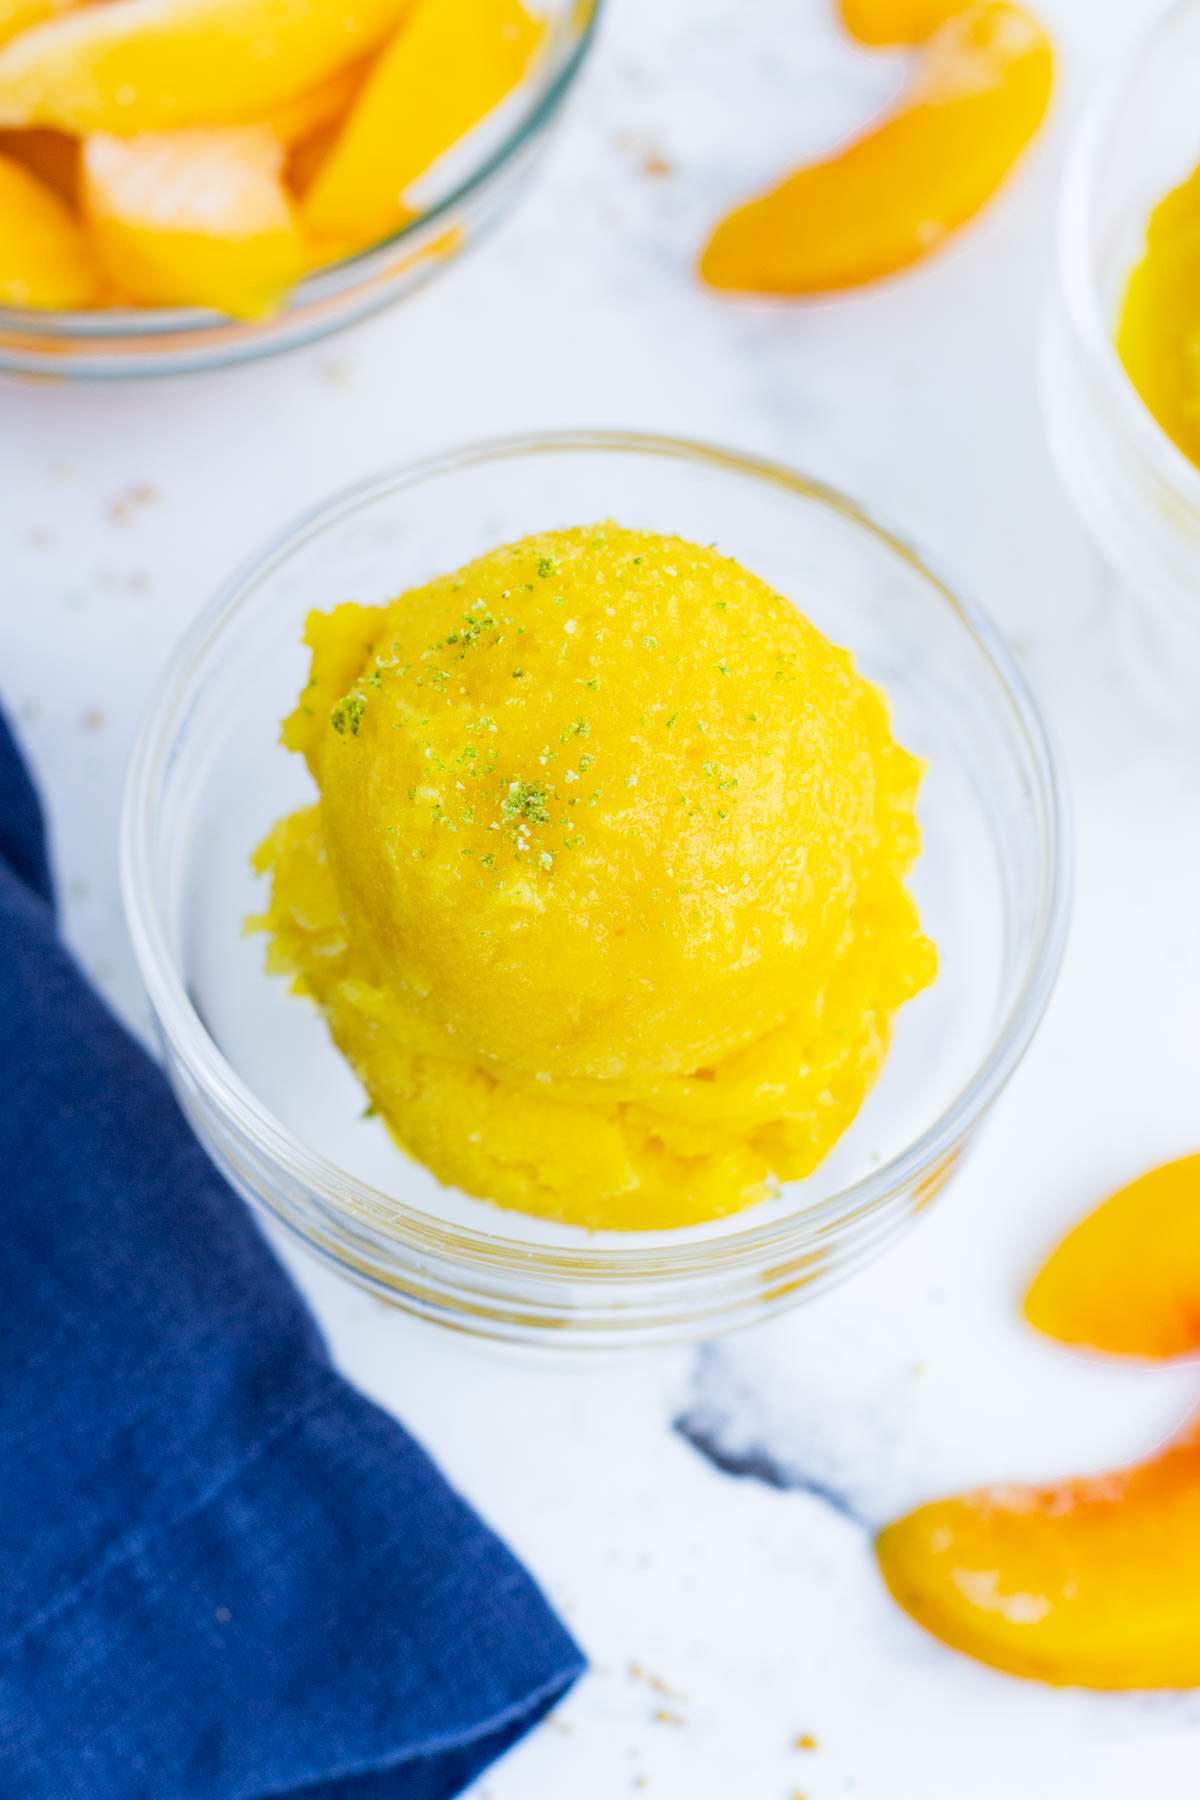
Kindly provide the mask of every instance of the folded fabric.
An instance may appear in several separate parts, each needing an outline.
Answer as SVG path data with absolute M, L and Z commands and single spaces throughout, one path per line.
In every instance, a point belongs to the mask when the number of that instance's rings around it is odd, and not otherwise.
M 9 732 L 0 716 L 0 1702 L 0 1794 L 7 1800 L 434 1800 L 457 1792 L 559 1700 L 582 1668 L 580 1654 L 531 1579 L 400 1428 L 335 1374 L 316 1328 L 252 1220 L 193 1140 L 159 1071 L 93 994 L 58 937 L 40 807 Z

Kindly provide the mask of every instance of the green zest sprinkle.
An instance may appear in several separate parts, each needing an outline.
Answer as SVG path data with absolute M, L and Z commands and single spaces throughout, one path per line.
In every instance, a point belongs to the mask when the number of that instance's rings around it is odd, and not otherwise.
M 554 574 L 556 565 L 553 559 L 549 557 L 542 557 L 537 564 L 537 575 L 543 579 L 548 578 Z
M 335 705 L 330 716 L 333 729 L 343 736 L 348 728 L 353 736 L 358 736 L 361 721 L 366 705 L 365 697 L 358 694 L 351 694 Z
M 511 820 L 521 820 L 538 825 L 551 822 L 547 805 L 548 791 L 544 785 L 516 779 L 510 783 L 508 791 L 502 802 L 501 810 L 505 818 Z

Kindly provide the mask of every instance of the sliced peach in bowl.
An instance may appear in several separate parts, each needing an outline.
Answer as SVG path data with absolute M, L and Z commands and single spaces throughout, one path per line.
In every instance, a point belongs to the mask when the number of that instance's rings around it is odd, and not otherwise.
M 306 226 L 317 238 L 355 248 L 393 232 L 409 215 L 408 191 L 439 157 L 452 148 L 521 82 L 544 36 L 544 22 L 526 10 L 520 0 L 424 0 L 412 17 L 402 24 L 378 60 L 306 196 L 303 211 Z
M 0 154 L 0 304 L 24 308 L 72 309 L 96 304 L 100 297 L 100 282 L 85 233 L 60 195 L 21 161 Z
M 269 310 L 307 267 L 307 250 L 281 177 L 285 150 L 269 127 L 261 125 L 143 135 L 132 139 L 95 135 L 85 143 L 83 180 L 85 208 L 98 258 L 113 287 L 125 298 L 144 305 L 210 305 L 237 316 L 256 317 Z
M 0 46 L 21 33 L 69 11 L 82 0 L 0 0 Z
M 0 50 L 0 126 L 43 124 L 71 131 L 124 135 L 253 120 L 307 92 L 378 45 L 401 19 L 411 0 L 103 0 L 23 32 Z

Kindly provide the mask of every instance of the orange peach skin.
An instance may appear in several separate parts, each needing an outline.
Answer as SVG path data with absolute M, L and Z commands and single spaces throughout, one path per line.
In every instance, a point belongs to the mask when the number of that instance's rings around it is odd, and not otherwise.
M 950 1646 L 1002 1671 L 1056 1685 L 1108 1689 L 1158 1689 L 1200 1686 L 1200 1428 L 1195 1426 L 1149 1461 L 1112 1473 L 1043 1487 L 1001 1486 L 923 1506 L 885 1529 L 877 1541 L 878 1563 L 891 1594 L 919 1625 Z
M 1025 1317 L 1037 1330 L 1063 1343 L 1117 1355 L 1158 1360 L 1200 1351 L 1200 1157 L 1199 1153 L 1162 1165 L 1122 1188 L 1076 1226 L 1052 1254 L 1031 1285 L 1024 1304 Z
M 924 41 L 950 17 L 965 10 L 971 0 L 840 0 L 839 11 L 842 22 L 848 33 L 861 43 L 874 47 L 917 44 Z
M 774 190 L 734 211 L 718 225 L 700 259 L 700 277 L 713 288 L 765 294 L 807 295 L 850 288 L 886 277 L 924 257 L 979 212 L 998 189 L 1037 130 L 1047 110 L 1053 82 L 1053 51 L 1046 33 L 1023 9 L 1004 0 L 984 0 L 949 20 L 928 43 L 912 86 L 891 115 L 829 159 L 800 169 Z

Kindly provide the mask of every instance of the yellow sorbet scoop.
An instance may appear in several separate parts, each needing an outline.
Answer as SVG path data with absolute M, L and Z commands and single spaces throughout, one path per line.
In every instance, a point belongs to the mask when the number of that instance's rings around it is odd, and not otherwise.
M 308 757 L 320 804 L 281 822 L 258 854 L 271 877 L 271 964 L 313 997 L 399 1142 L 447 1183 L 518 1209 L 593 1226 L 628 1229 L 679 1226 L 732 1211 L 763 1197 L 770 1179 L 807 1175 L 850 1123 L 885 1057 L 896 1008 L 933 978 L 935 958 L 904 882 L 919 844 L 914 809 L 920 766 L 892 739 L 883 695 L 781 595 L 714 549 L 609 525 L 559 531 L 508 545 L 381 608 L 347 605 L 309 619 L 313 677 L 285 728 L 285 742 Z
M 1200 467 L 1200 168 L 1156 207 L 1149 224 L 1144 256 L 1130 278 L 1124 298 L 1117 338 L 1118 351 L 1129 375 L 1151 413 L 1183 454 Z

